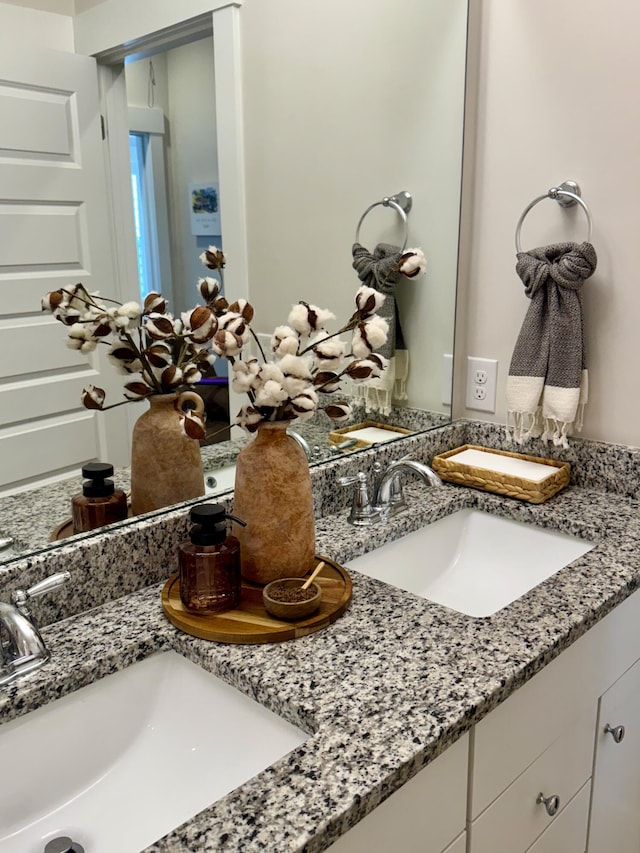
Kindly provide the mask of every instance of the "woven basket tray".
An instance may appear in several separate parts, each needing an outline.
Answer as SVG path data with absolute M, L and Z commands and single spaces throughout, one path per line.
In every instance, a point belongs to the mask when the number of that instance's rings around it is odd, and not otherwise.
M 432 461 L 433 470 L 445 481 L 461 485 L 468 486 L 534 503 L 542 503 L 556 494 L 570 482 L 570 464 L 565 462 L 471 445 L 464 445 L 434 457 Z M 490 470 L 456 461 L 453 457 L 465 450 L 476 450 L 500 456 L 515 458 L 548 466 L 553 470 L 547 478 L 539 482 L 510 474 Z
M 367 420 L 367 421 L 337 429 L 329 432 L 329 444 L 338 444 L 349 438 L 349 433 L 366 428 L 371 427 L 389 431 L 390 435 L 397 438 L 407 435 L 413 434 L 413 430 Z M 357 444 L 352 446 L 350 450 L 370 447 L 372 443 L 364 439 L 356 437 Z

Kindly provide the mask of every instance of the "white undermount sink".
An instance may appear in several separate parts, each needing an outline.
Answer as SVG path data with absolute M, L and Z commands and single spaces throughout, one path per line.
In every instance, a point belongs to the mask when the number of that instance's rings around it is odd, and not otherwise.
M 3 784 L 0 796 L 0 853 L 42 853 L 49 840 L 67 835 L 88 853 L 137 853 L 301 744 L 308 735 L 173 651 L 157 654 L 0 727 Z
M 510 520 L 472 509 L 465 508 L 347 563 L 347 567 L 473 617 L 487 617 L 511 603 L 594 547 L 593 543 L 558 532 L 533 525 Z

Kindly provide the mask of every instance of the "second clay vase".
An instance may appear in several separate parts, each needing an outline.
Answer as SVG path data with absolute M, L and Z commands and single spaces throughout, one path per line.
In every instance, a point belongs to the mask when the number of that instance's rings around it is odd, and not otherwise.
M 255 438 L 239 452 L 236 465 L 234 501 L 234 515 L 246 522 L 246 527 L 235 524 L 233 531 L 240 543 L 242 577 L 257 584 L 266 584 L 278 578 L 303 576 L 315 566 L 315 532 L 310 472 L 306 456 L 300 445 L 286 433 L 288 422 L 260 422 Z
M 181 393 L 155 395 L 148 398 L 150 408 L 141 415 L 135 423 L 132 438 L 131 479 L 131 513 L 137 515 L 204 495 L 205 491 L 203 468 L 198 440 L 187 437 L 182 430 L 180 421 L 183 408 L 187 406 L 200 413 L 204 411 L 203 401 L 195 392 L 185 391 Z

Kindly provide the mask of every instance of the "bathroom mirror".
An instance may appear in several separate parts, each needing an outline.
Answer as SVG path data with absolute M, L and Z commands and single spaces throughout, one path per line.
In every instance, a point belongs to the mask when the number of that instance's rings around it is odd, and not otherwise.
M 408 246 L 422 246 L 428 261 L 427 275 L 397 288 L 398 308 L 411 359 L 407 398 L 400 406 L 428 414 L 415 430 L 445 423 L 450 417 L 452 360 L 458 247 L 467 17 L 467 0 L 356 0 L 346 5 L 338 0 L 325 0 L 321 5 L 301 0 L 244 0 L 239 9 L 244 143 L 246 248 L 245 292 L 231 284 L 233 295 L 247 295 L 256 310 L 255 330 L 266 335 L 285 321 L 291 305 L 302 299 L 331 309 L 339 321 L 350 315 L 359 281 L 351 266 L 351 249 L 360 217 L 370 205 L 404 189 L 412 194 L 413 206 L 408 218 Z M 405 236 L 402 221 L 394 209 L 380 205 L 373 209 L 362 224 L 360 240 L 370 250 L 380 241 L 401 245 Z M 28 497 L 18 494 L 0 501 L 0 532 L 10 530 L 12 510 Z M 234 236 L 223 223 L 222 245 L 229 256 L 229 272 L 239 259 L 233 254 Z M 196 298 L 194 267 L 181 274 L 173 269 L 174 299 L 177 280 L 190 282 L 192 305 Z M 192 174 L 194 182 L 217 178 L 214 165 L 210 174 Z M 202 91 L 190 95 L 205 104 L 206 83 Z M 110 5 L 87 0 L 76 8 Z M 60 513 L 44 522 L 53 529 Z M 330 458 L 325 446 L 317 461 Z M 194 241 L 194 256 L 203 242 Z M 167 47 L 171 47 L 170 31 L 166 30 Z M 150 16 L 148 30 L 156 29 Z

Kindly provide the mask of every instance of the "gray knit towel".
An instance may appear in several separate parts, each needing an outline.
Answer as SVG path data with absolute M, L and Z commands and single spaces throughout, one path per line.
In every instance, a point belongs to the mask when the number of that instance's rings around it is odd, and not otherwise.
M 582 428 L 583 410 L 588 398 L 588 377 L 584 356 L 583 325 L 581 287 L 596 269 L 597 257 L 593 246 L 586 242 L 579 244 L 567 242 L 535 249 L 517 254 L 516 270 L 525 287 L 525 294 L 531 301 L 514 349 L 507 381 L 507 432 L 513 431 L 513 438 L 519 444 L 530 437 L 541 437 L 545 441 L 552 439 L 556 446 L 568 447 L 568 434 Z
M 398 269 L 401 256 L 401 251 L 400 247 L 384 243 L 378 244 L 372 253 L 359 243 L 354 243 L 352 248 L 353 266 L 363 284 L 383 293 L 387 297 L 377 313 L 389 322 L 389 331 L 386 344 L 377 351 L 387 358 L 393 357 L 396 349 L 406 349 L 399 320 L 395 296 L 395 286 L 402 276 Z
M 359 243 L 354 243 L 352 248 L 353 266 L 363 284 L 385 294 L 385 300 L 377 313 L 389 323 L 387 342 L 376 351 L 389 360 L 388 364 L 381 377 L 357 384 L 354 389 L 354 397 L 364 399 L 366 412 L 380 412 L 385 415 L 390 415 L 392 402 L 407 399 L 406 386 L 409 368 L 409 356 L 405 343 L 400 323 L 395 296 L 395 288 L 402 275 L 398 269 L 402 253 L 401 247 L 383 243 L 378 244 L 372 253 Z

